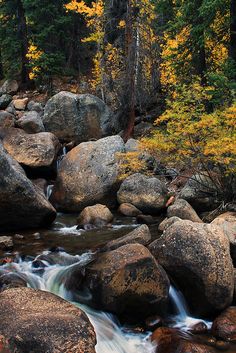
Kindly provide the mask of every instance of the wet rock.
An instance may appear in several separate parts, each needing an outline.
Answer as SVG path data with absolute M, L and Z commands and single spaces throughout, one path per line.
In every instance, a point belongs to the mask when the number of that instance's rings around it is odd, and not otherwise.
M 167 212 L 167 214 L 168 218 L 175 217 L 179 217 L 180 219 L 189 220 L 193 222 L 203 223 L 202 222 L 202 221 L 199 217 L 196 212 L 189 203 L 185 200 L 181 199 L 177 199 L 172 205 L 168 207 Z
M 28 102 L 28 98 L 24 98 L 20 99 L 14 99 L 13 102 L 14 108 L 17 110 L 21 110 L 19 111 L 25 110 Z
M 180 192 L 179 197 L 189 202 L 194 209 L 201 212 L 209 210 L 214 210 L 218 206 L 217 197 L 217 191 L 216 186 L 212 180 L 206 175 L 202 174 L 197 174 L 189 178 L 187 182 L 183 188 Z
M 222 230 L 218 227 L 213 225 L 196 223 L 185 220 L 175 222 L 175 223 L 166 229 L 161 237 L 157 240 L 150 244 L 149 248 L 152 253 L 171 276 L 178 285 L 188 302 L 193 313 L 197 315 L 208 315 L 224 309 L 231 304 L 233 296 L 234 278 L 233 268 L 229 250 L 229 242 Z
M 0 111 L 0 128 L 9 128 L 14 127 L 15 123 L 15 119 L 14 115 L 11 114 L 5 111 Z
M 156 219 L 150 215 L 146 215 L 140 214 L 142 215 L 138 215 L 137 218 L 137 222 L 141 224 L 144 224 L 149 225 L 154 224 L 156 223 Z
M 168 299 L 169 281 L 165 272 L 150 253 L 143 245 L 137 244 L 129 244 L 118 248 L 118 249 L 101 254 L 95 262 L 86 269 L 85 284 L 92 294 L 92 301 L 90 304 L 101 310 L 107 310 L 119 314 L 125 314 L 146 317 L 152 313 L 157 312 L 163 309 Z
M 56 216 L 56 211 L 48 201 L 22 172 L 20 166 L 16 167 L 17 162 L 15 161 L 0 148 L 0 196 L 1 194 L 0 203 L 0 225 L 1 231 L 8 230 L 17 230 L 27 228 L 36 228 L 41 226 L 45 227 L 53 222 Z
M 78 95 L 68 92 L 62 91 L 51 98 L 46 104 L 44 112 L 43 121 L 46 131 L 52 132 L 60 139 L 67 141 L 75 141 L 77 144 L 81 142 L 87 141 L 93 138 L 98 139 L 102 138 L 104 136 L 110 135 L 116 131 L 120 131 L 116 127 L 117 122 L 115 117 L 108 107 L 106 106 L 104 102 L 97 97 L 89 94 L 84 94 Z
M 30 134 L 38 133 L 40 132 L 44 132 L 45 130 L 42 120 L 39 114 L 35 111 L 30 111 L 32 112 L 26 112 L 17 122 L 18 127 L 22 128 L 24 131 Z
M 236 213 L 234 212 L 227 212 L 223 214 L 222 214 L 214 219 L 211 224 L 213 224 L 220 227 L 228 238 L 230 242 L 230 244 L 231 256 L 233 260 L 234 266 L 236 266 Z
M 3 84 L 0 89 L 0 94 L 13 94 L 17 93 L 17 92 L 19 88 L 19 86 L 16 80 L 6 80 Z
M 66 154 L 61 163 L 58 172 L 58 177 L 56 182 L 50 199 L 57 209 L 69 212 L 75 212 L 83 210 L 85 207 L 93 205 L 97 203 L 101 203 L 111 207 L 116 203 L 116 192 L 120 184 L 119 177 L 120 170 L 116 155 L 124 150 L 124 143 L 120 136 L 112 136 L 93 142 L 85 142 L 76 147 Z
M 1 275 L 0 278 L 0 292 L 12 288 L 18 288 L 27 287 L 27 283 L 26 278 L 23 277 L 25 276 L 16 273 L 10 272 L 12 273 L 6 273 Z
M 160 212 L 165 206 L 168 196 L 167 188 L 160 180 L 154 177 L 149 177 L 138 173 L 130 176 L 124 180 L 117 194 L 118 201 L 120 204 L 125 203 L 129 203 L 133 205 L 143 212 L 153 214 Z
M 111 241 L 107 243 L 103 249 L 105 251 L 109 251 L 114 250 L 120 247 L 125 245 L 139 243 L 137 244 L 147 245 L 151 240 L 151 235 L 149 229 L 147 225 L 141 225 L 131 232 L 124 236 L 120 238 Z
M 20 129 L 9 129 L 9 130 L 3 139 L 3 145 L 9 154 L 20 163 L 25 166 L 32 168 L 46 167 L 50 167 L 56 159 L 58 150 L 59 150 L 60 146 L 58 139 L 53 134 L 45 132 L 40 133 L 36 134 L 28 134 Z
M 77 219 L 77 222 L 78 226 L 94 225 L 96 227 L 103 227 L 107 225 L 113 221 L 113 215 L 109 209 L 104 205 L 100 204 L 96 204 L 96 205 L 87 207 L 82 211 Z
M 10 289 L 5 291 L 0 294 L 0 313 L 1 317 L 0 326 L 0 331 L 7 339 L 12 350 L 16 353 L 28 352 L 41 353 L 61 352 L 66 353 L 95 353 L 96 336 L 93 328 L 86 315 L 80 309 L 60 298 L 50 293 L 42 291 L 38 291 L 28 288 L 18 288 L 16 289 Z
M 33 184 L 37 186 L 44 194 L 45 196 L 47 193 L 47 187 L 48 185 L 47 180 L 46 180 L 42 178 L 37 178 L 39 179 L 34 179 L 32 180 Z
M 9 249 L 13 247 L 13 240 L 11 236 L 0 236 L 0 249 L 3 250 Z
M 178 330 L 173 328 L 167 328 L 161 327 L 156 329 L 152 335 L 152 340 L 156 342 L 157 348 L 156 353 L 211 353 L 215 352 L 213 348 L 205 344 L 198 342 L 194 342 L 190 336 L 186 334 L 182 333 Z
M 39 240 L 41 238 L 41 234 L 38 232 L 37 232 L 33 234 L 34 239 Z
M 12 96 L 8 94 L 2 94 L 4 95 L 0 96 L 0 109 L 4 109 L 2 110 L 6 109 L 12 100 Z
M 118 211 L 125 216 L 131 217 L 135 217 L 143 213 L 133 205 L 128 203 L 124 203 L 120 205 Z
M 216 318 L 213 323 L 212 328 L 212 333 L 215 337 L 223 339 L 224 341 L 228 341 L 236 343 L 236 307 L 229 307 Z
M 194 334 L 199 334 L 206 333 L 208 330 L 208 328 L 205 322 L 201 321 L 202 322 L 199 322 L 195 324 L 190 327 L 190 332 Z
M 159 224 L 158 229 L 158 230 L 163 232 L 165 230 L 170 226 L 173 224 L 178 221 L 182 221 L 181 220 L 179 217 L 173 216 L 174 217 L 166 218 Z

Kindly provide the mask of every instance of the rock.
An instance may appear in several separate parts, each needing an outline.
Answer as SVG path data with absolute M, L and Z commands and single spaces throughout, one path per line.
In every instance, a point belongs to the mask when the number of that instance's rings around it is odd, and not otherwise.
M 4 147 L 10 155 L 20 163 L 25 166 L 32 168 L 46 167 L 50 167 L 57 158 L 57 154 L 60 148 L 60 144 L 56 136 L 50 133 L 46 132 L 39 133 L 35 134 L 28 134 L 22 130 L 14 128 L 15 129 L 9 129 L 4 138 L 3 139 L 3 143 Z
M 119 177 L 120 170 L 116 155 L 124 150 L 124 143 L 120 136 L 112 136 L 93 142 L 82 143 L 70 151 L 63 159 L 59 167 L 58 173 L 58 177 L 56 182 L 50 199 L 57 209 L 69 212 L 75 212 L 83 210 L 85 207 L 100 203 L 113 207 L 116 201 L 116 192 L 120 184 Z
M 141 122 L 141 123 L 136 125 L 134 128 L 134 138 L 136 139 L 145 136 L 149 134 L 153 131 L 153 127 L 154 128 L 152 124 L 147 122 Z
M 149 248 L 153 255 L 157 258 L 159 263 L 163 266 L 171 277 L 175 281 L 187 300 L 194 315 L 208 315 L 224 309 L 231 304 L 233 298 L 234 276 L 232 262 L 229 250 L 229 241 L 220 228 L 216 226 L 207 224 L 196 223 L 186 220 L 176 222 L 166 229 L 161 237 L 150 244 Z
M 6 109 L 12 100 L 12 96 L 8 94 L 2 94 L 4 95 L 0 96 L 0 109 L 4 109 L 2 110 Z
M 13 240 L 11 236 L 0 236 L 0 249 L 3 250 L 9 249 L 13 247 Z
M 42 132 L 46 131 L 45 130 L 42 120 L 39 114 L 35 111 L 30 111 L 32 112 L 27 112 L 17 121 L 17 125 L 21 128 L 26 132 L 30 134 Z
M 20 234 L 14 234 L 14 239 L 18 240 L 22 240 L 26 238 L 22 235 Z
M 140 214 L 142 215 L 138 215 L 137 218 L 137 222 L 140 224 L 144 224 L 148 225 L 155 224 L 157 222 L 155 218 L 150 215 L 146 215 Z
M 133 231 L 122 237 L 111 241 L 107 243 L 103 249 L 105 251 L 109 251 L 114 250 L 120 247 L 125 245 L 138 243 L 143 245 L 147 245 L 151 240 L 151 235 L 149 229 L 147 225 L 142 225 L 133 230 Z
M 179 217 L 173 216 L 174 217 L 166 218 L 159 224 L 158 229 L 158 230 L 163 232 L 165 230 L 170 226 L 173 224 L 178 221 L 182 221 L 181 220 Z
M 5 290 L 12 288 L 18 288 L 27 287 L 27 281 L 25 277 L 24 279 L 22 274 L 20 274 L 11 272 L 7 272 L 9 273 L 1 274 L 0 279 L 0 292 L 2 292 Z
M 28 98 L 24 98 L 20 99 L 15 99 L 13 100 L 13 104 L 16 110 L 25 110 L 28 102 Z
M 194 209 L 201 212 L 209 210 L 214 210 L 218 206 L 217 197 L 217 192 L 216 187 L 212 180 L 206 175 L 202 174 L 197 174 L 189 178 L 187 182 L 181 191 L 180 190 L 179 198 L 184 199 L 189 202 Z
M 178 330 L 174 328 L 168 328 L 160 327 L 155 330 L 151 337 L 153 342 L 154 340 L 157 347 L 156 353 L 211 353 L 215 352 L 213 348 L 205 344 L 197 342 L 192 341 L 192 337 L 186 334 L 185 335 Z
M 29 288 L 15 288 L 4 291 L 0 295 L 0 312 L 1 318 L 0 327 L 0 331 L 7 339 L 12 350 L 16 353 L 28 352 L 41 353 L 61 352 L 66 353 L 95 353 L 96 337 L 92 326 L 87 316 L 80 309 L 60 298 L 48 292 L 34 290 Z
M 43 109 L 44 109 L 42 104 L 38 102 L 31 101 L 29 102 L 28 102 L 27 106 L 27 110 L 29 111 L 33 111 L 37 112 L 41 115 L 43 113 Z
M 47 180 L 46 180 L 42 178 L 37 178 L 39 179 L 35 179 L 31 180 L 33 184 L 37 186 L 40 190 L 41 189 L 45 196 L 46 194 L 47 196 L 47 189 L 48 185 Z
M 220 227 L 228 238 L 230 242 L 230 246 L 231 256 L 235 267 L 236 265 L 236 213 L 234 212 L 227 212 L 223 214 L 222 214 L 214 219 L 211 223 Z
M 104 205 L 100 204 L 95 204 L 97 205 L 86 207 L 80 214 L 77 220 L 77 224 L 80 226 L 93 225 L 96 227 L 101 227 L 105 226 L 113 221 L 113 215 L 109 209 Z
M 16 80 L 6 80 L 3 84 L 0 89 L 0 94 L 13 94 L 17 93 L 17 92 L 19 88 L 19 86 Z
M 139 152 L 140 150 L 140 142 L 137 140 L 132 138 L 128 140 L 125 145 L 126 151 L 127 152 Z
M 181 199 L 177 199 L 172 205 L 168 207 L 167 212 L 167 216 L 170 218 L 175 216 L 181 218 L 179 219 L 189 220 L 193 222 L 203 223 L 202 222 L 202 221 L 199 217 L 196 212 L 189 203 L 185 200 Z
M 119 314 L 125 314 L 146 317 L 162 309 L 165 305 L 168 299 L 169 285 L 169 281 L 165 272 L 150 253 L 143 245 L 137 244 L 129 244 L 118 248 L 118 249 L 101 254 L 95 262 L 86 269 L 86 275 L 85 282 L 92 295 L 93 300 L 90 304 L 101 310 L 110 311 Z
M 205 322 L 203 321 L 201 321 L 191 326 L 189 331 L 194 334 L 200 334 L 207 333 L 208 329 L 208 328 Z
M 232 342 L 236 343 L 236 307 L 229 307 L 216 318 L 213 323 L 212 328 L 212 333 L 215 337 L 223 339 L 223 340 Z
M 140 210 L 145 213 L 157 213 L 164 209 L 168 196 L 167 189 L 165 185 L 161 181 L 154 177 L 149 177 L 138 173 L 130 176 L 124 180 L 117 194 L 118 201 L 120 204 L 125 203 L 129 203 L 135 206 Z
M 118 211 L 125 216 L 131 217 L 135 217 L 143 213 L 133 205 L 128 203 L 124 203 L 120 205 Z
M 14 127 L 15 123 L 15 119 L 14 115 L 11 114 L 5 111 L 0 111 L 0 128 L 10 128 Z
M 98 139 L 118 131 L 116 127 L 117 122 L 115 117 L 105 103 L 97 97 L 89 94 L 84 94 L 78 95 L 68 92 L 62 91 L 51 98 L 47 103 L 44 111 L 43 122 L 46 130 L 54 133 L 58 138 L 68 142 L 72 140 L 78 144 L 81 142 L 87 141 L 91 139 Z
M 32 228 L 45 227 L 53 222 L 56 216 L 56 211 L 48 201 L 22 172 L 20 166 L 16 167 L 17 162 L 11 163 L 12 158 L 9 156 L 0 148 L 0 181 L 1 179 L 0 188 L 0 225 L 1 231 L 10 230 L 16 230 L 28 228 Z

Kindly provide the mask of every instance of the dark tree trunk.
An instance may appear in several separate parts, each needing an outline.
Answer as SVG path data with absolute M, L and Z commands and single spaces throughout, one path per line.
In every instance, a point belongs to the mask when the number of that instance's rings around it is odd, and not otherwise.
M 23 85 L 28 85 L 30 80 L 29 79 L 29 64 L 27 56 L 26 57 L 28 50 L 28 39 L 27 26 L 25 14 L 22 2 L 23 1 L 19 0 L 17 2 L 17 7 L 18 27 L 18 37 L 21 44 L 21 80 Z
M 3 66 L 2 61 L 1 48 L 0 51 L 0 79 L 1 81 L 4 77 Z
M 230 25 L 230 56 L 236 64 L 236 0 L 231 0 L 230 13 L 231 20 Z
M 131 0 L 128 0 L 127 9 L 126 34 L 126 75 L 125 79 L 127 80 L 126 88 L 124 92 L 125 96 L 124 99 L 125 103 L 125 114 L 127 118 L 126 127 L 124 131 L 124 135 L 123 137 L 126 142 L 133 134 L 135 119 L 135 73 L 136 67 L 135 69 L 136 59 L 136 38 L 135 27 L 134 23 L 136 22 Z

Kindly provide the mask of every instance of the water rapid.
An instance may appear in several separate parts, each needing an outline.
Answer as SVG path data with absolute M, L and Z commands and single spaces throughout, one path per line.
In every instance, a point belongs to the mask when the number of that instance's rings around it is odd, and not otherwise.
M 16 273 L 23 279 L 27 281 L 29 287 L 51 292 L 71 302 L 83 310 L 88 316 L 95 330 L 97 338 L 96 353 L 155 353 L 155 348 L 148 338 L 148 334 L 140 334 L 128 333 L 123 330 L 119 323 L 113 315 L 106 313 L 97 311 L 79 303 L 72 301 L 73 296 L 71 292 L 66 289 L 66 282 L 69 275 L 77 268 L 81 268 L 91 261 L 93 254 L 91 253 L 86 253 L 80 256 L 72 256 L 63 252 L 59 254 L 62 260 L 59 265 L 51 265 L 45 261 L 42 263 L 47 267 L 43 268 L 35 268 L 32 261 L 24 261 L 20 259 L 15 263 L 6 264 L 2 267 L 10 273 Z M 46 251 L 44 254 L 47 255 Z

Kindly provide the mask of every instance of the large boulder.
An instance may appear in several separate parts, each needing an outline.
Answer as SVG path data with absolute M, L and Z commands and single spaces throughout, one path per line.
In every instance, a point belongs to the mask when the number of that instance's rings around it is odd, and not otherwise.
M 17 125 L 21 128 L 26 132 L 31 134 L 34 133 L 44 132 L 45 130 L 42 120 L 38 112 L 34 111 L 29 111 L 31 112 L 27 112 L 17 121 Z
M 137 217 L 139 215 L 143 213 L 133 205 L 128 203 L 122 203 L 119 207 L 118 211 L 125 216 L 130 217 Z
M 212 224 L 219 226 L 223 231 L 228 238 L 230 242 L 231 257 L 232 257 L 235 268 L 236 266 L 236 212 L 227 212 L 223 214 L 222 214 L 214 219 L 212 222 Z
M 27 228 L 31 228 L 44 227 L 53 222 L 56 216 L 56 211 L 48 201 L 43 194 L 25 175 L 18 163 L 15 161 L 0 148 L 0 227 L 1 231 L 8 230 L 17 230 Z
M 19 89 L 19 85 L 17 81 L 15 80 L 6 80 L 0 88 L 0 94 L 13 94 L 17 93 L 18 89 Z
M 90 225 L 97 227 L 103 227 L 107 225 L 113 221 L 113 215 L 109 209 L 104 205 L 100 204 L 96 204 L 96 205 L 87 207 L 82 211 L 77 219 L 77 222 L 78 226 L 82 226 L 85 227 L 89 225 L 92 226 Z
M 3 145 L 9 154 L 21 164 L 31 168 L 50 167 L 57 158 L 57 154 L 60 148 L 60 143 L 56 136 L 51 133 L 45 132 L 34 134 L 28 134 L 20 129 L 13 128 L 8 130 L 3 138 Z
M 100 203 L 113 207 L 116 200 L 116 192 L 119 186 L 119 172 L 120 170 L 117 155 L 124 151 L 124 142 L 120 136 L 112 136 L 93 142 L 88 142 L 82 143 L 73 149 L 63 158 L 58 171 L 58 177 L 50 199 L 57 208 L 68 212 L 75 212 L 83 210 L 85 207 Z
M 76 144 L 93 139 L 98 139 L 104 136 L 109 135 L 115 132 L 118 132 L 116 128 L 116 121 L 115 117 L 105 103 L 97 97 L 89 94 L 84 94 L 78 95 L 68 92 L 62 91 L 51 98 L 46 104 L 44 112 L 43 121 L 46 131 L 49 131 L 53 133 L 60 139 L 67 141 L 75 141 Z
M 66 353 L 95 353 L 96 338 L 94 330 L 87 316 L 80 309 L 60 298 L 48 292 L 34 290 L 29 288 L 13 288 L 5 291 L 0 294 L 0 313 L 1 317 L 0 326 L 0 332 L 8 341 L 11 351 L 17 353 L 27 352 L 42 353 L 57 353 L 61 352 Z
M 218 338 L 220 338 L 226 341 L 230 341 L 236 343 L 236 307 L 229 307 L 216 318 L 213 323 L 212 328 L 212 334 Z
M 176 222 L 165 230 L 161 237 L 150 245 L 149 249 L 159 262 L 178 285 L 182 291 L 192 310 L 192 312 L 198 315 L 207 315 L 224 309 L 230 305 L 233 299 L 234 283 L 234 275 L 232 261 L 230 255 L 229 242 L 221 228 L 213 225 L 197 223 L 186 220 Z
M 103 249 L 103 251 L 109 251 L 114 250 L 120 247 L 125 245 L 139 243 L 137 244 L 147 245 L 151 240 L 151 234 L 147 225 L 146 226 L 145 224 L 138 227 L 131 232 L 124 236 L 117 239 L 112 240 L 107 243 Z
M 168 198 L 168 192 L 165 184 L 161 182 L 158 178 L 154 177 L 149 177 L 139 173 L 137 173 L 130 176 L 123 181 L 117 194 L 118 201 L 120 204 L 125 203 L 129 203 L 135 206 L 140 210 L 145 213 L 150 213 L 154 214 L 159 212 L 164 208 Z
M 86 269 L 86 275 L 85 282 L 86 286 L 90 291 L 92 295 L 92 305 L 99 309 L 113 312 L 119 314 L 130 314 L 136 316 L 147 316 L 156 311 L 161 311 L 168 299 L 169 285 L 169 281 L 165 272 L 151 254 L 147 248 L 139 244 L 129 244 L 112 251 L 106 252 L 100 255 L 97 260 Z
M 202 173 L 203 174 L 197 174 L 188 179 L 188 181 L 180 192 L 179 197 L 189 202 L 194 209 L 201 212 L 215 209 L 218 205 L 217 196 L 217 183 L 213 183 L 215 181 L 206 174 Z
M 167 215 L 169 218 L 174 217 L 179 217 L 180 219 L 191 220 L 189 221 L 195 222 L 202 223 L 202 221 L 199 217 L 196 212 L 192 207 L 186 200 L 182 199 L 177 199 L 172 205 L 168 207 L 167 211 Z

